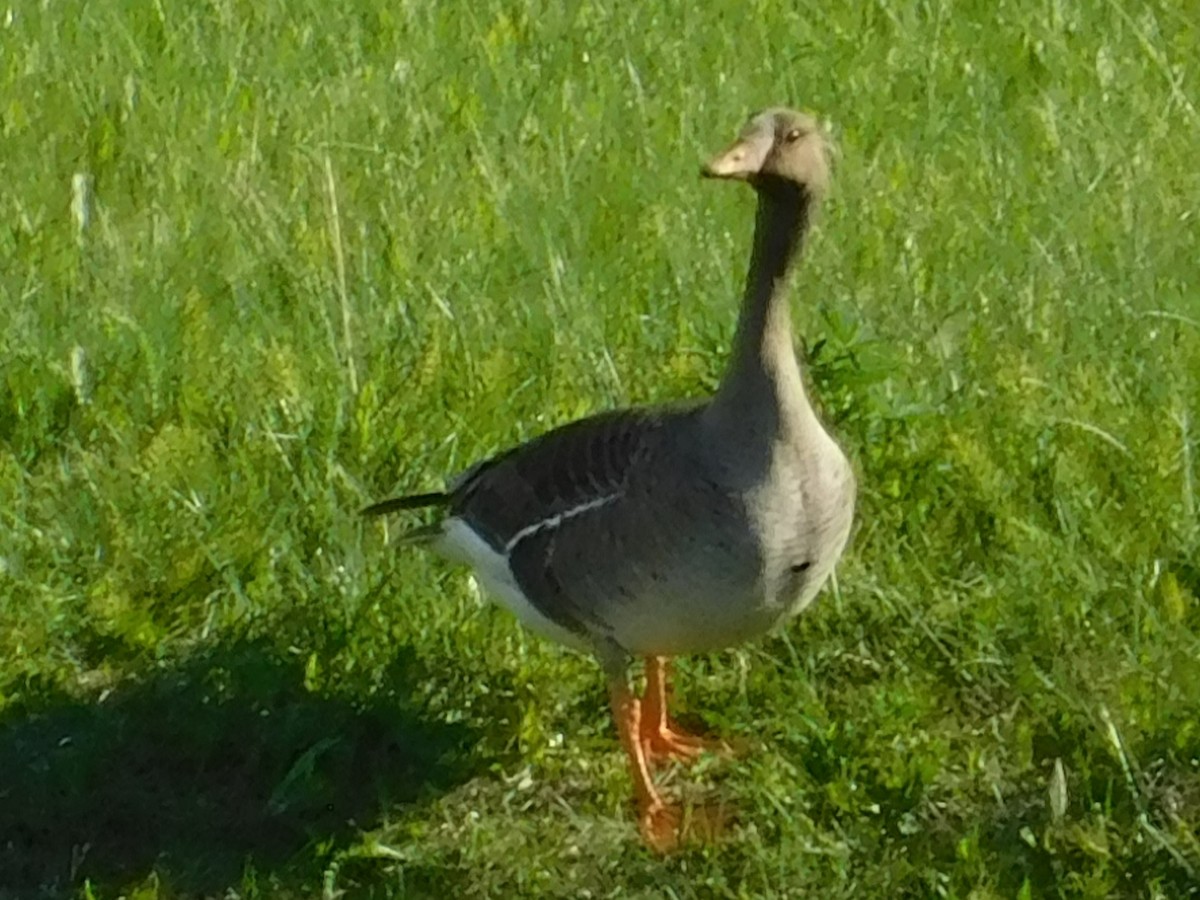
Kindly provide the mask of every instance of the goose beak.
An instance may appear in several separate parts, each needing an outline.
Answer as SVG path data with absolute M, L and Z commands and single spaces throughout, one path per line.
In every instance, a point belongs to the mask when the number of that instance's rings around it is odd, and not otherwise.
M 701 169 L 701 176 L 708 178 L 739 180 L 746 180 L 760 171 L 770 150 L 770 142 L 751 138 L 743 138 L 704 164 Z

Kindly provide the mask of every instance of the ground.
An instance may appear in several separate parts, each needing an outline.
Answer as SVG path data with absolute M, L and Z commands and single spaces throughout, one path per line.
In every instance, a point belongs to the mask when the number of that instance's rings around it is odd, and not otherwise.
M 1199 24 L 1189 3 L 1024 0 L 792 5 L 430 3 L 42 2 L 0 9 L 0 877 L 0 897 L 1023 897 L 1189 897 L 1200 883 L 1200 395 Z M 428 491 L 476 459 L 592 410 L 705 394 L 721 377 L 753 220 L 748 190 L 698 179 L 698 162 L 728 141 L 752 111 L 784 102 L 826 118 L 839 148 L 834 187 L 796 283 L 794 317 L 824 414 L 853 459 L 862 485 L 857 530 L 834 587 L 782 632 L 750 645 L 679 662 L 677 699 L 684 723 L 741 741 L 746 754 L 665 774 L 669 793 L 730 811 L 724 839 L 660 860 L 637 843 L 627 779 L 596 665 L 534 637 L 478 596 L 465 572 L 389 542 L 403 524 L 361 520 L 360 507 L 392 491 Z

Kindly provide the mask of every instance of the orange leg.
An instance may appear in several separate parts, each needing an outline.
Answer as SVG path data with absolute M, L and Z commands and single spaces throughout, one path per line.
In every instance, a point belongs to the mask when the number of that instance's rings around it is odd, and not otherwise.
M 610 702 L 622 746 L 628 758 L 638 815 L 639 830 L 650 848 L 661 853 L 669 852 L 678 846 L 680 840 L 681 812 L 665 803 L 652 782 L 642 741 L 639 736 L 641 732 L 641 704 L 631 693 L 626 682 L 622 679 L 610 683 Z
M 689 762 L 697 760 L 706 750 L 727 756 L 731 749 L 722 741 L 705 739 L 679 730 L 670 720 L 667 707 L 667 701 L 669 672 L 667 659 L 661 657 L 647 657 L 645 661 L 646 690 L 641 712 L 639 733 L 646 758 L 652 763 L 668 759 Z

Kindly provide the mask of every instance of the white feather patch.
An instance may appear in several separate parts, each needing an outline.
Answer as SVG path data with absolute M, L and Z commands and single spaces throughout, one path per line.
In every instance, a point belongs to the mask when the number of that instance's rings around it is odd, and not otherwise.
M 564 645 L 583 650 L 589 649 L 585 640 L 546 617 L 530 602 L 515 580 L 507 556 L 496 551 L 461 518 L 451 517 L 445 521 L 443 534 L 435 543 L 436 549 L 446 557 L 466 564 L 472 567 L 479 582 L 488 594 L 514 614 L 529 628 Z M 552 526 L 545 521 L 524 531 Z M 515 538 L 507 546 L 511 548 L 519 538 Z

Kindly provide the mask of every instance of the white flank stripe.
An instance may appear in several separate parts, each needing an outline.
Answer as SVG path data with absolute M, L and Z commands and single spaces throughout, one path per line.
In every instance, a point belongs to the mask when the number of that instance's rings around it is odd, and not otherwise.
M 450 517 L 446 522 L 445 531 L 436 546 L 446 557 L 465 563 L 473 568 L 477 578 L 487 594 L 513 613 L 529 628 L 564 645 L 587 651 L 589 647 L 587 640 L 559 625 L 541 613 L 526 596 L 514 579 L 506 557 L 494 549 L 465 522 L 457 517 Z
M 510 554 L 514 547 L 527 537 L 544 530 L 556 528 L 563 522 L 592 510 L 607 505 L 620 497 L 619 492 L 591 500 L 533 524 L 525 527 L 518 531 L 505 545 L 505 553 Z

